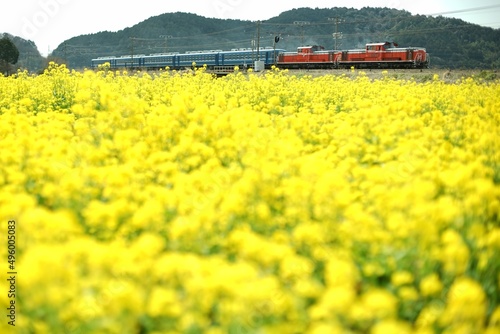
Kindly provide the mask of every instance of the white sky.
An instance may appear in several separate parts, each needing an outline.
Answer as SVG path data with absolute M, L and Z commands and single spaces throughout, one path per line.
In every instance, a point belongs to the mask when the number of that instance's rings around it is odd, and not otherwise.
M 2 4 L 2 13 L 0 21 L 0 32 L 6 32 L 35 42 L 41 53 L 45 55 L 64 41 L 75 36 L 103 31 L 117 31 L 134 25 L 150 17 L 170 12 L 186 12 L 195 13 L 203 16 L 227 19 L 264 20 L 274 17 L 287 10 L 303 7 L 321 8 L 342 7 L 354 8 L 371 7 L 386 7 L 406 10 L 414 14 L 425 14 L 449 13 L 442 16 L 461 18 L 466 21 L 495 28 L 500 28 L 500 0 L 436 0 L 426 1 L 404 0 L 289 0 L 284 1 L 270 0 L 266 1 L 256 0 L 183 0 L 179 1 L 143 0 L 134 1 L 100 0 L 18 0 Z

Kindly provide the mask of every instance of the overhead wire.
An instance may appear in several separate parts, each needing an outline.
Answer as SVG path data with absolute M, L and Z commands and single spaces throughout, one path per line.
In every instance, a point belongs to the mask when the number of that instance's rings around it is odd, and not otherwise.
M 430 14 L 426 14 L 424 15 L 432 16 L 447 15 L 451 14 L 455 14 L 471 12 L 491 9 L 500 8 L 500 5 L 491 5 L 487 6 L 475 7 L 466 9 L 449 11 L 436 13 Z

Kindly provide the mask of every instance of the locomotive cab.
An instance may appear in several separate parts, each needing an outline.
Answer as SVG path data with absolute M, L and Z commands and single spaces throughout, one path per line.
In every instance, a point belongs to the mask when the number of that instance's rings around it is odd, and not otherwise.
M 308 46 L 298 47 L 297 52 L 299 54 L 311 54 L 319 51 L 323 51 L 324 49 L 324 47 L 322 46 L 314 45 L 312 46 Z
M 398 44 L 397 44 L 393 42 L 385 42 L 383 43 L 372 43 L 366 44 L 366 52 L 381 51 L 385 51 L 394 48 L 398 47 Z

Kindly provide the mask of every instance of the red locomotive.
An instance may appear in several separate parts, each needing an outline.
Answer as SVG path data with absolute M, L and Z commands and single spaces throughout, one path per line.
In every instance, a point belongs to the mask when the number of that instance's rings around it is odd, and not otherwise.
M 371 43 L 367 44 L 365 49 L 358 49 L 341 51 L 335 50 L 325 50 L 320 46 L 315 46 L 299 47 L 297 52 L 284 52 L 279 54 L 277 63 L 280 67 L 289 68 L 348 68 L 352 67 L 359 68 L 428 68 L 430 58 L 425 49 L 426 48 L 410 47 L 403 48 L 392 42 L 384 42 L 382 43 Z

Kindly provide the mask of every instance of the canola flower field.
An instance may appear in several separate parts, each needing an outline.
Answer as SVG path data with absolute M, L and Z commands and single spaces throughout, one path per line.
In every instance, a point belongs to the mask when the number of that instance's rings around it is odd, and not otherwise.
M 76 72 L 54 64 L 38 77 L 24 72 L 0 79 L 0 216 L 3 237 L 9 220 L 17 220 L 17 319 L 15 329 L 6 322 L 8 281 L 0 279 L 0 304 L 3 310 L 0 332 L 31 333 L 365 333 L 381 334 L 430 333 L 500 333 L 500 82 L 466 78 L 447 85 L 436 75 L 428 83 L 391 79 L 385 71 L 375 81 L 358 71 L 351 77 L 338 74 L 317 77 L 295 76 L 276 68 L 263 74 L 238 72 L 217 80 L 202 69 L 192 72 L 126 73 L 107 70 Z M 7 242 L 4 236 L 0 252 L 2 278 L 7 270 Z

